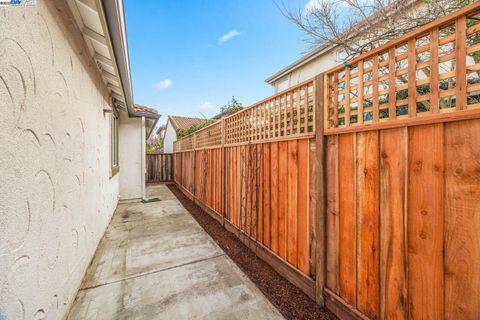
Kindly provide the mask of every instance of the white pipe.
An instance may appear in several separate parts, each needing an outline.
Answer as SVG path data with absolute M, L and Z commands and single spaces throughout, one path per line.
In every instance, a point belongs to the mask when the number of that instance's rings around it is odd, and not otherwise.
M 145 183 L 146 165 L 146 126 L 145 117 L 142 117 L 141 126 L 141 143 L 142 147 L 141 150 L 142 154 L 141 155 L 141 174 L 142 194 L 142 199 L 146 199 L 146 187 Z

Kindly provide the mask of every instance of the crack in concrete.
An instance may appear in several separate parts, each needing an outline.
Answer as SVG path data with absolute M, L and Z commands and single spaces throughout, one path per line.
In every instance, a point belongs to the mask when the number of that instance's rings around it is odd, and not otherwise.
M 148 272 L 137 274 L 125 277 L 125 278 L 113 281 L 100 284 L 88 287 L 82 288 L 78 291 L 84 291 L 104 286 L 121 282 L 146 276 L 147 276 L 158 273 L 185 266 L 194 264 L 213 259 L 219 258 L 220 257 L 225 256 L 225 253 L 221 253 L 213 256 L 195 260 L 181 264 L 161 269 L 157 270 L 153 270 Z

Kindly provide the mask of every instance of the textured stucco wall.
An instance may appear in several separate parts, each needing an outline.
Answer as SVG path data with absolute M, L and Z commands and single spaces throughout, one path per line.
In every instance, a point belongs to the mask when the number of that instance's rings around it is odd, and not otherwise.
M 78 29 L 70 20 L 65 20 L 69 13 L 61 1 L 41 0 L 36 7 L 18 8 L 0 8 L 0 303 L 0 319 L 54 319 L 63 317 L 74 297 L 82 278 L 117 204 L 118 198 L 118 175 L 111 179 L 109 173 L 109 121 L 102 108 L 108 107 L 106 90 L 84 46 Z
M 170 122 L 168 122 L 165 134 L 164 143 L 164 153 L 173 153 L 173 142 L 177 140 L 176 137 L 176 132 Z
M 143 149 L 142 141 L 144 141 L 142 134 L 142 118 L 130 118 L 125 114 L 121 114 L 119 120 L 120 124 L 119 129 L 119 164 L 121 173 L 120 178 L 120 200 L 125 200 L 140 199 L 142 196 L 143 185 L 142 172 L 142 163 L 143 159 L 142 155 Z

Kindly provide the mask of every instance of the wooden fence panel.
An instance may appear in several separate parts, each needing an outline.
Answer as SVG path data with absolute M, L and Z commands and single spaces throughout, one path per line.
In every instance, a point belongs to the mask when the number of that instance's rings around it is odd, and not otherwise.
M 476 2 L 450 15 L 433 22 L 327 72 L 323 76 L 281 92 L 180 141 L 175 147 L 175 181 L 199 203 L 221 217 L 222 223 L 280 272 L 319 302 L 324 279 L 326 304 L 341 317 L 380 319 L 480 319 L 480 205 L 480 59 L 480 3 Z M 314 136 L 316 119 L 324 124 L 323 136 Z M 323 112 L 313 110 L 323 100 Z M 326 213 L 326 230 L 323 230 L 323 207 Z M 326 265 L 320 264 L 325 249 Z M 325 169 L 325 176 L 317 173 Z
M 179 171 L 175 175 L 175 181 L 200 203 L 228 221 L 237 229 L 239 235 L 256 241 L 306 277 L 314 276 L 314 272 L 311 268 L 311 230 L 310 211 L 312 206 L 310 198 L 311 154 L 311 146 L 314 140 L 308 137 L 295 140 L 266 142 L 254 144 L 245 144 L 223 147 L 213 147 L 190 151 L 179 152 L 175 153 L 175 168 Z M 222 163 L 222 152 L 225 152 L 225 163 Z M 225 212 L 222 212 L 222 201 L 225 201 Z M 225 178 L 226 189 L 221 188 Z
M 354 59 L 327 72 L 324 77 L 327 89 L 324 104 L 326 146 L 327 252 L 326 293 L 331 307 L 340 316 L 375 319 L 480 319 L 480 270 L 480 236 L 479 230 L 480 205 L 480 152 L 480 64 L 477 56 L 480 51 L 480 3 L 476 2 Z
M 219 215 L 222 214 L 221 202 L 220 200 L 223 195 L 223 191 L 220 187 L 222 184 L 223 171 L 219 161 L 222 150 L 221 148 L 211 148 L 195 151 L 195 197 L 205 205 Z
M 154 183 L 172 181 L 174 168 L 173 163 L 173 154 L 146 154 L 146 183 Z
M 480 223 L 480 171 L 479 167 L 480 119 L 465 121 L 352 133 L 329 136 L 327 146 L 327 256 L 327 288 L 338 295 L 338 302 L 370 319 L 403 319 L 407 318 L 454 319 L 476 319 L 480 314 L 479 304 L 480 274 L 477 267 L 480 262 L 480 235 L 477 231 Z M 339 207 L 338 228 L 333 213 Z M 337 273 L 339 284 L 336 289 Z M 338 253 L 334 253 L 338 243 Z M 336 142 L 338 138 L 338 154 Z

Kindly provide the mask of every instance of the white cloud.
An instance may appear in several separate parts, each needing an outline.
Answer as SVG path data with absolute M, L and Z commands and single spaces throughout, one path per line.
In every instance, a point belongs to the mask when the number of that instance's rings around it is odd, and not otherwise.
M 228 41 L 237 36 L 242 35 L 242 33 L 236 30 L 233 30 L 223 35 L 218 39 L 218 43 L 221 44 L 222 44 Z
M 200 108 L 204 110 L 212 109 L 213 107 L 213 106 L 210 102 L 206 101 L 200 105 Z
M 166 89 L 172 87 L 174 84 L 172 80 L 168 79 L 165 79 L 155 84 L 154 85 L 155 88 L 160 89 Z
M 319 9 L 322 4 L 333 4 L 339 7 L 351 7 L 346 1 L 330 0 L 309 0 L 307 4 L 305 5 L 304 10 L 304 14 L 308 14 L 317 9 Z M 358 2 L 362 5 L 371 5 L 373 4 L 375 0 L 361 0 Z

